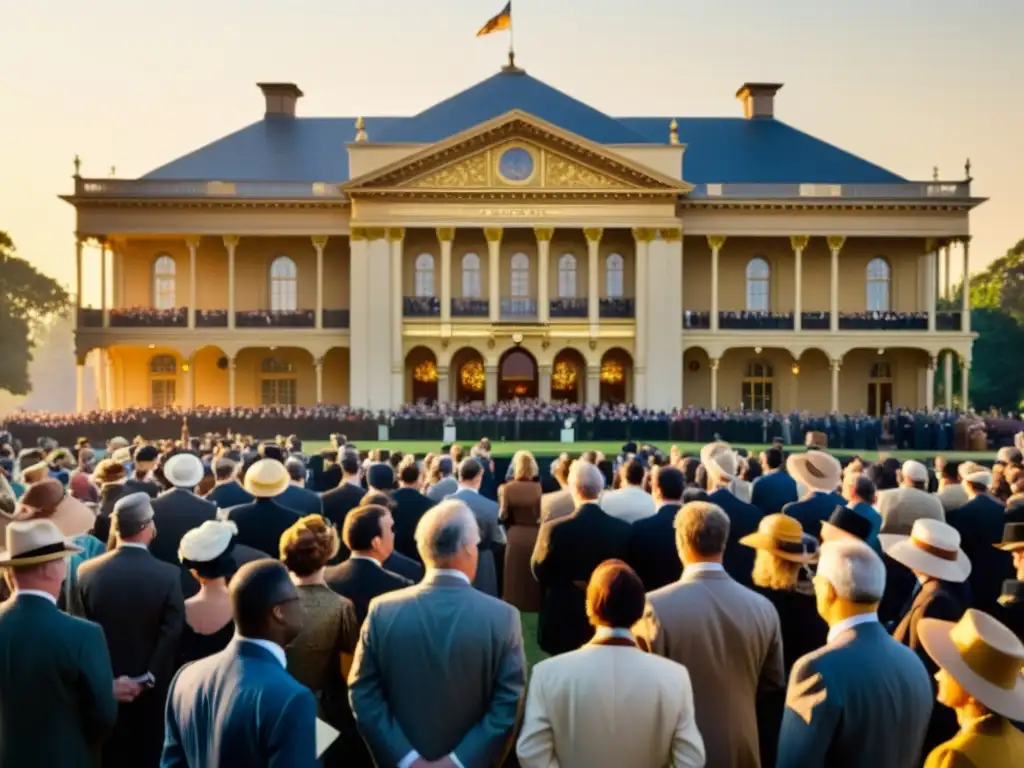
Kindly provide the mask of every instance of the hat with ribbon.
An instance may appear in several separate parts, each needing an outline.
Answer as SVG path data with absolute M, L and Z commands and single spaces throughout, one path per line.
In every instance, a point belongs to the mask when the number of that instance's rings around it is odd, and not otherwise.
M 72 537 L 87 533 L 93 529 L 96 517 L 90 508 L 67 492 L 60 481 L 52 477 L 29 486 L 19 501 L 14 520 L 48 519 L 55 523 L 63 536 Z
M 248 492 L 258 498 L 274 498 L 289 488 L 290 478 L 287 470 L 283 464 L 275 459 L 260 459 L 251 465 L 246 472 L 243 485 Z
M 1024 523 L 1008 523 L 1004 525 L 1002 540 L 992 546 L 1005 551 L 1024 550 Z
M 920 518 L 914 522 L 909 536 L 897 534 L 879 534 L 880 542 L 885 553 L 911 570 L 942 580 L 957 583 L 965 582 L 971 572 L 971 562 L 961 548 L 961 538 L 959 532 L 949 524 L 930 518 Z
M 814 562 L 818 556 L 816 540 L 811 536 L 804 534 L 800 522 L 789 515 L 779 513 L 766 516 L 760 522 L 757 531 L 741 538 L 739 543 L 749 547 L 766 551 L 782 559 L 803 564 Z
M 802 483 L 812 490 L 827 492 L 834 492 L 840 484 L 842 479 L 842 467 L 839 461 L 823 449 L 794 454 L 789 457 L 786 463 L 787 471 L 797 482 Z
M 736 478 L 740 470 L 740 457 L 727 443 L 719 441 L 707 444 L 701 450 L 700 457 L 701 463 L 705 466 L 709 473 L 716 475 L 721 478 L 730 481 Z
M 84 551 L 79 547 L 74 545 L 63 535 L 55 523 L 48 519 L 32 519 L 10 522 L 6 528 L 6 552 L 0 559 L 0 567 L 22 567 L 35 565 L 63 558 Z

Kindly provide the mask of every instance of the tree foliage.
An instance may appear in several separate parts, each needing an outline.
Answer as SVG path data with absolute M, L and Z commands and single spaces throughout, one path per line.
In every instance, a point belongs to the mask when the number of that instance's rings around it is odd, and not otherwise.
M 40 325 L 67 311 L 70 297 L 57 281 L 41 273 L 27 260 L 16 255 L 13 241 L 6 232 L 0 231 L 0 340 L 3 344 L 3 351 L 0 355 L 0 388 L 16 395 L 27 394 L 31 387 L 28 372 L 37 331 Z

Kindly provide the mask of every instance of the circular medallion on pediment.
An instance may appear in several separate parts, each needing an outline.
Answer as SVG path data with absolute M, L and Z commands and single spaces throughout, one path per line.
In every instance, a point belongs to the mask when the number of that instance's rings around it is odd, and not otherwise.
M 527 181 L 533 176 L 535 168 L 535 161 L 533 155 L 526 149 L 522 147 L 511 147 L 501 154 L 498 163 L 498 170 L 503 179 L 512 183 L 522 183 Z

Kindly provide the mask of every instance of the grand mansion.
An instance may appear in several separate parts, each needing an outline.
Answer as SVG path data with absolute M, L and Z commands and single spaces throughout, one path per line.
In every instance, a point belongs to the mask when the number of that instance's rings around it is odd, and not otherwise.
M 534 397 L 580 402 L 629 401 L 657 410 L 686 406 L 877 413 L 887 405 L 928 408 L 966 400 L 972 348 L 968 292 L 953 302 L 950 272 L 967 273 L 970 209 L 984 201 L 971 195 L 969 166 L 961 181 L 911 181 L 789 126 L 775 116 L 779 84 L 748 83 L 739 88 L 736 117 L 613 117 L 558 90 L 511 64 L 496 74 L 410 117 L 304 117 L 296 110 L 303 92 L 293 83 L 260 83 L 265 109 L 259 120 L 136 179 L 83 178 L 76 163 L 73 194 L 64 197 L 76 210 L 78 406 L 82 410 L 85 356 L 99 356 L 100 407 L 345 403 L 379 410 L 418 400 L 463 401 Z M 103 289 L 98 306 L 82 306 L 82 273 L 99 269 Z

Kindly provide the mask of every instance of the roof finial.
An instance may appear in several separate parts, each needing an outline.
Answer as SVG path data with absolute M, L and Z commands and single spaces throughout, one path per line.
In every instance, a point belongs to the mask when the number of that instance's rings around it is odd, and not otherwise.
M 669 143 L 673 145 L 679 145 L 678 122 L 674 117 L 670 122 L 669 131 Z
M 80 156 L 76 154 L 73 160 L 74 172 L 73 176 L 77 178 L 80 177 L 81 160 Z
M 973 180 L 971 173 L 972 166 L 971 163 L 970 158 L 967 158 L 964 166 L 965 172 L 965 179 L 969 182 Z
M 116 178 L 116 168 L 113 164 L 110 168 L 109 175 L 110 178 Z
M 938 182 L 939 180 L 939 170 L 938 166 L 933 166 L 933 181 Z
M 355 125 L 356 129 L 355 142 L 364 142 L 368 141 L 368 136 L 366 131 L 364 118 L 361 116 L 356 119 Z

